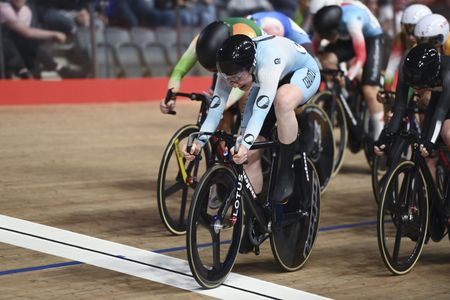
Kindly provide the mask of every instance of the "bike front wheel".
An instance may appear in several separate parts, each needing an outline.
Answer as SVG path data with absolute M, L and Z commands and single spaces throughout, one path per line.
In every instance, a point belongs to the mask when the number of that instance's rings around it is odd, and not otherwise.
M 230 272 L 236 260 L 241 240 L 243 224 L 243 211 L 241 205 L 242 201 L 235 203 L 237 188 L 237 178 L 233 171 L 223 165 L 215 165 L 207 171 L 199 183 L 193 197 L 188 219 L 186 239 L 188 260 L 191 271 L 195 279 L 202 287 L 210 289 L 219 286 L 226 278 Z M 211 197 L 217 197 L 220 204 L 218 207 L 214 208 L 209 205 Z M 236 205 L 237 210 L 233 210 Z
M 377 224 L 377 234 L 378 244 L 382 260 L 389 271 L 396 275 L 402 275 L 407 273 L 414 267 L 422 251 L 426 236 L 428 225 L 429 211 L 427 186 L 422 173 L 418 171 L 414 162 L 410 161 L 404 161 L 397 165 L 390 175 L 385 187 L 378 207 Z
M 209 143 L 204 146 L 201 153 L 198 158 L 191 162 L 187 161 L 182 157 L 181 150 L 187 143 L 188 138 L 190 134 L 199 131 L 199 126 L 191 124 L 181 128 L 175 133 L 166 147 L 160 165 L 157 183 L 157 199 L 158 209 L 160 217 L 168 231 L 175 235 L 181 235 L 185 234 L 186 230 L 187 215 L 194 190 L 200 178 L 206 171 L 210 156 L 210 152 Z
M 320 216 L 320 185 L 318 176 L 313 164 L 304 154 L 296 156 L 294 161 L 296 182 L 293 195 L 286 204 L 276 204 L 274 208 L 274 221 L 273 230 L 270 239 L 272 252 L 276 260 L 282 268 L 287 271 L 294 271 L 299 269 L 305 264 L 311 253 L 317 235 Z

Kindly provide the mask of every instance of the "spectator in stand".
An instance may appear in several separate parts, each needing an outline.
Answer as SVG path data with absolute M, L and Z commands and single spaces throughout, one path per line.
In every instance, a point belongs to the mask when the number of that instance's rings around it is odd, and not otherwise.
M 31 75 L 26 67 L 24 62 L 18 50 L 15 46 L 13 42 L 7 37 L 2 36 L 1 43 L 0 51 L 3 51 L 3 61 L 0 62 L 4 67 L 5 74 L 0 74 L 0 79 L 10 79 L 14 76 L 24 79 L 28 79 Z M 2 22 L 1 15 L 0 16 L 0 27 Z
M 292 19 L 294 19 L 296 15 L 298 5 L 298 1 L 296 0 L 269 0 L 272 5 L 274 10 L 279 11 L 283 13 Z
M 82 72 L 70 68 L 59 64 L 53 59 L 42 45 L 41 41 L 53 41 L 63 43 L 66 41 L 66 36 L 63 32 L 46 30 L 31 27 L 32 13 L 31 9 L 26 4 L 26 0 L 11 0 L 8 2 L 0 2 L 0 21 L 3 25 L 3 33 L 14 45 L 20 54 L 27 69 L 29 69 L 35 78 L 40 78 L 41 71 L 56 71 L 62 78 L 84 77 Z
M 107 14 L 111 25 L 122 26 L 128 28 L 139 26 L 153 27 L 160 26 L 173 26 L 176 21 L 176 16 L 174 11 L 163 9 L 159 9 L 156 4 L 158 1 L 154 4 L 150 1 L 142 0 L 110 0 Z
M 88 10 L 88 0 L 73 0 L 69 1 L 51 0 L 33 0 L 35 13 L 37 18 L 37 22 L 44 28 L 50 30 L 55 30 L 63 32 L 68 37 L 72 35 L 76 32 L 78 26 L 83 27 L 90 27 L 90 16 Z
M 229 10 L 229 15 L 235 17 L 244 17 L 251 14 L 261 11 L 272 11 L 273 7 L 271 3 L 267 0 L 229 0 L 227 7 L 228 12 Z
M 212 22 L 216 19 L 216 8 L 213 0 L 181 0 L 178 2 L 180 6 L 186 8 L 181 10 L 182 19 L 185 19 L 189 14 L 192 18 L 187 22 L 182 25 L 193 26 L 197 26 L 204 27 Z

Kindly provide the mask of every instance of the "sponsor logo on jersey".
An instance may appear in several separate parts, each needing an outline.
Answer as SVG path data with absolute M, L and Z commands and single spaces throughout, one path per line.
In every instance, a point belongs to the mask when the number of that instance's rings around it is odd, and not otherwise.
M 281 59 L 279 58 L 275 58 L 274 60 L 274 64 L 280 64 L 281 63 Z
M 256 104 L 258 108 L 263 109 L 267 109 L 269 105 L 270 101 L 268 96 L 263 95 L 263 96 L 258 97 L 257 101 L 256 99 Z
M 313 83 L 316 76 L 316 73 L 309 69 L 308 70 L 306 76 L 302 79 L 306 87 L 309 88 L 312 84 Z
M 220 106 L 221 101 L 219 96 L 214 96 L 211 100 L 210 104 L 210 108 L 213 109 L 214 109 Z
M 244 140 L 247 144 L 251 144 L 253 143 L 255 138 L 254 137 L 252 134 L 247 134 L 244 136 Z

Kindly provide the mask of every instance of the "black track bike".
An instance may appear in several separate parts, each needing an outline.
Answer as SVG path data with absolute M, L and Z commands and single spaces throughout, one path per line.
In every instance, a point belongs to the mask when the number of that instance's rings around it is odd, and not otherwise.
M 447 222 L 447 212 L 450 188 L 450 183 L 448 172 L 450 166 L 448 162 L 447 153 L 441 146 L 438 150 L 438 158 L 436 184 L 431 174 L 426 161 L 421 155 L 418 148 L 422 141 L 419 132 L 412 130 L 400 134 L 401 138 L 407 141 L 413 150 L 410 160 L 403 161 L 393 166 L 385 185 L 378 208 L 377 225 L 377 231 L 378 245 L 383 262 L 390 272 L 397 275 L 407 274 L 414 267 L 419 258 L 424 245 L 430 238 L 435 242 L 439 241 L 448 233 Z
M 166 103 L 172 98 L 177 96 L 186 97 L 194 101 L 200 101 L 201 103 L 196 123 L 192 124 L 187 124 L 176 131 L 165 148 L 159 169 L 157 184 L 157 199 L 158 209 L 160 217 L 168 231 L 175 235 L 185 235 L 187 214 L 190 204 L 192 195 L 199 180 L 208 167 L 211 150 L 210 144 L 205 145 L 200 156 L 195 161 L 189 162 L 184 159 L 181 150 L 187 143 L 189 135 L 199 131 L 201 125 L 206 117 L 206 114 L 209 107 L 210 98 L 207 94 L 193 93 L 173 93 L 169 90 L 165 99 Z M 174 111 L 169 114 L 175 114 Z
M 340 81 L 344 74 L 342 70 L 323 69 L 321 73 L 326 86 L 326 90 L 319 93 L 310 101 L 316 104 L 323 108 L 327 114 L 333 126 L 333 134 L 336 147 L 333 166 L 333 175 L 337 174 L 343 164 L 345 151 L 347 146 L 354 154 L 363 149 L 367 160 L 370 165 L 372 164 L 373 152 L 371 148 L 373 147 L 372 139 L 370 138 L 372 130 L 369 120 L 368 108 L 366 103 L 363 99 L 359 84 L 353 82 L 347 84 L 347 89 L 343 90 L 340 84 Z
M 254 143 L 251 149 L 270 149 L 272 157 L 269 175 L 267 180 L 268 190 L 265 197 L 261 199 L 256 195 L 242 166 L 233 163 L 230 155 L 226 155 L 223 159 L 219 159 L 214 155 L 209 156 L 215 159 L 214 165 L 209 168 L 198 184 L 193 197 L 188 219 L 186 239 L 189 266 L 196 281 L 204 288 L 213 288 L 219 286 L 227 277 L 231 271 L 236 260 L 241 243 L 241 238 L 245 230 L 256 254 L 259 254 L 259 245 L 269 238 L 273 255 L 283 270 L 292 271 L 300 269 L 305 263 L 310 255 L 315 242 L 318 230 L 320 211 L 320 184 L 314 165 L 308 158 L 304 151 L 299 151 L 294 159 L 295 173 L 295 191 L 285 204 L 279 204 L 273 203 L 271 196 L 276 179 L 276 169 L 278 161 L 278 143 L 276 139 Z M 229 149 L 236 143 L 236 137 L 222 132 L 216 132 L 211 134 L 220 141 L 224 141 Z M 212 209 L 209 204 L 212 190 L 220 191 L 219 196 L 221 203 L 219 207 Z M 244 229 L 244 218 L 246 224 Z

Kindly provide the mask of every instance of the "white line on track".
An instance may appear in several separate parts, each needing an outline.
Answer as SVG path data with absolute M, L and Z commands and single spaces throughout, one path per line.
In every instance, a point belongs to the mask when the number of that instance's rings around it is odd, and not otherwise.
M 6 243 L 17 246 L 77 261 L 141 278 L 221 299 L 265 299 L 269 298 L 286 299 L 299 299 L 314 300 L 327 298 L 295 289 L 234 273 L 230 274 L 224 285 L 212 290 L 201 289 L 192 277 L 187 261 L 124 245 L 72 232 L 3 215 L 0 215 L 0 242 Z

